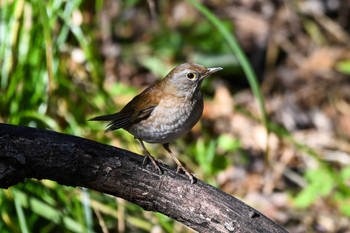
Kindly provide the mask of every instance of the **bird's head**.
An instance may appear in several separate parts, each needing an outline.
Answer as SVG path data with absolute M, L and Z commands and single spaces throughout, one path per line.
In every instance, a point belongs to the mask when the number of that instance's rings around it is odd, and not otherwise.
M 176 94 L 180 96 L 191 96 L 195 94 L 199 89 L 204 78 L 205 78 L 218 71 L 224 69 L 220 67 L 211 68 L 207 68 L 201 65 L 190 63 L 185 63 L 176 67 L 163 79 L 165 86 L 165 88 L 171 91 L 176 91 Z

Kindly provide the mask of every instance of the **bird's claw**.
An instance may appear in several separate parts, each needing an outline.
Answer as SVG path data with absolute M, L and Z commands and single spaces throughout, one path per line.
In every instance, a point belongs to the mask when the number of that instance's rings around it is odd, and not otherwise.
M 191 184 L 194 184 L 195 182 L 195 178 L 192 173 L 191 173 L 186 169 L 182 166 L 177 166 L 177 170 L 176 173 L 178 174 L 180 171 L 181 170 L 187 175 L 191 182 Z
M 158 170 L 158 172 L 160 175 L 164 173 L 163 172 L 162 170 L 155 159 L 150 155 L 146 155 L 143 161 L 142 166 L 145 166 L 147 163 L 148 158 L 152 163 L 154 167 Z

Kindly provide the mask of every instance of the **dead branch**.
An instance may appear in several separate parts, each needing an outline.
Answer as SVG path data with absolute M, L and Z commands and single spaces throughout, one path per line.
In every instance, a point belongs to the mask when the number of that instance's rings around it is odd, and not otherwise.
M 49 179 L 68 186 L 80 186 L 106 193 L 125 199 L 136 204 L 149 211 L 160 212 L 200 232 L 287 232 L 275 223 L 257 211 L 230 195 L 199 180 L 193 185 L 186 176 L 178 174 L 172 169 L 162 164 L 161 166 L 165 174 L 159 175 L 152 165 L 141 166 L 143 158 L 141 156 L 125 150 L 86 139 L 51 131 L 5 124 L 0 124 L 0 188 L 7 188 L 25 180 L 29 178 L 42 179 Z

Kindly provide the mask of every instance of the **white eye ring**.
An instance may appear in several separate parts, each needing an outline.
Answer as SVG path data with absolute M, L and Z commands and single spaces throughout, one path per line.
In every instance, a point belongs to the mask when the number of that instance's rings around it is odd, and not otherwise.
M 195 73 L 190 72 L 186 74 L 186 77 L 191 80 L 195 79 L 197 76 Z

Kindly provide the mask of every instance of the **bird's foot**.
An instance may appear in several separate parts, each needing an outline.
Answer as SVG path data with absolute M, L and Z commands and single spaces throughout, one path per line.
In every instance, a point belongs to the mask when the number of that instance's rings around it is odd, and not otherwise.
M 187 175 L 191 182 L 191 184 L 194 184 L 196 180 L 196 179 L 193 175 L 193 174 L 189 172 L 186 168 L 180 165 L 177 166 L 177 171 L 175 172 L 179 173 L 181 170 Z
M 155 168 L 157 169 L 159 174 L 163 174 L 163 171 L 162 170 L 155 159 L 154 158 L 154 157 L 148 154 L 146 154 L 143 161 L 142 166 L 145 166 L 147 163 L 148 158 L 152 163 Z

